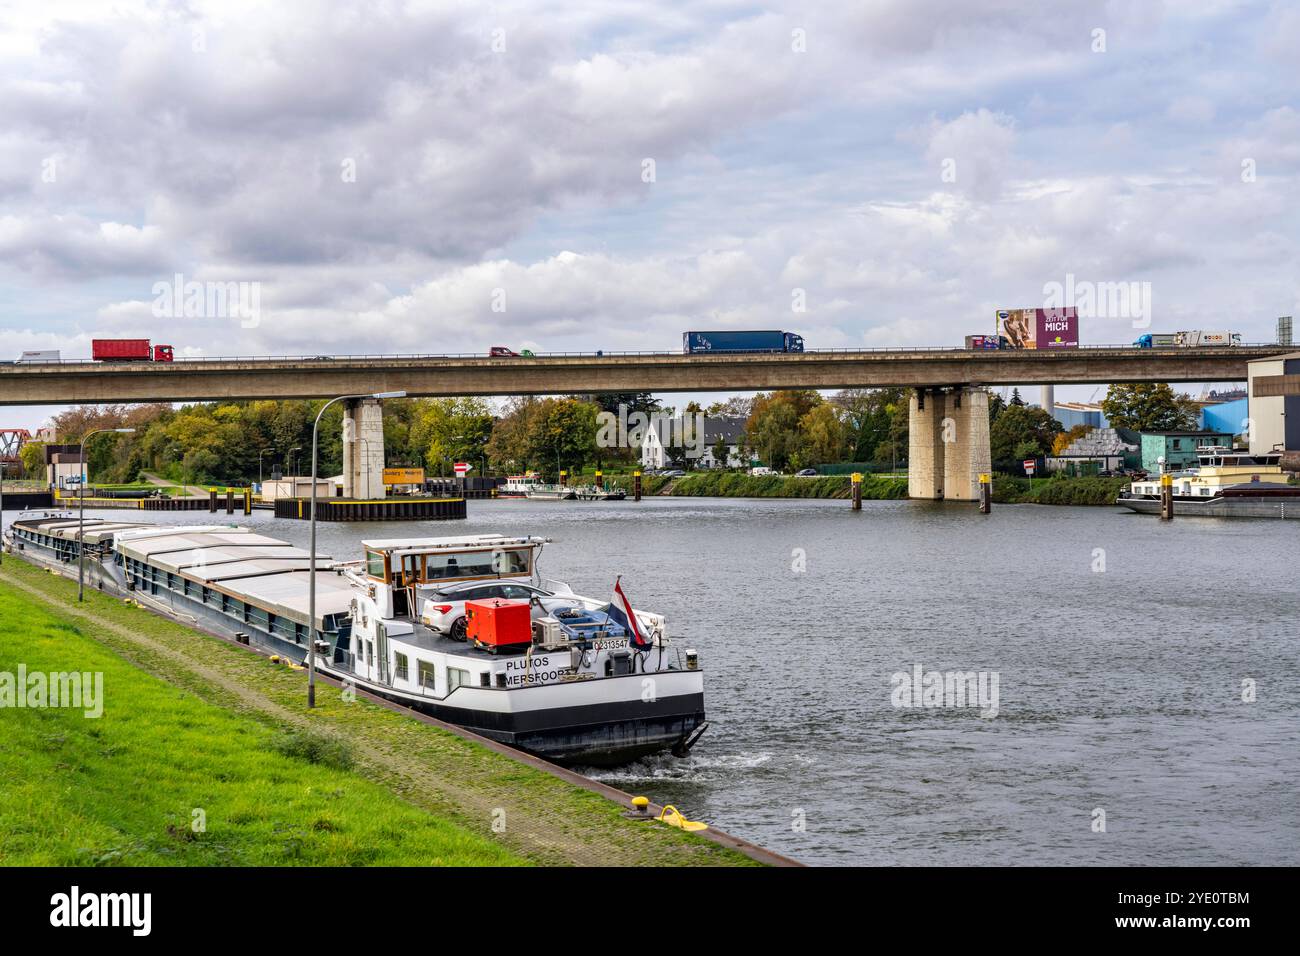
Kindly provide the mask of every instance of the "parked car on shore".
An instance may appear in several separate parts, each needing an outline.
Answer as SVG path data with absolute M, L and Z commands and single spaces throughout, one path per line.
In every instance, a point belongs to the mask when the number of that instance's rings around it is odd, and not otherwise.
M 814 477 L 818 476 L 817 470 L 812 468 L 806 468 L 795 472 L 795 477 Z

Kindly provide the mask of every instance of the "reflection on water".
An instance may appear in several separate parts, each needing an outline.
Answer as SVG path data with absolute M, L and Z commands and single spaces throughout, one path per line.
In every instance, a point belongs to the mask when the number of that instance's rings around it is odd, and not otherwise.
M 658 500 L 620 502 L 471 501 L 466 523 L 319 525 L 320 546 L 338 558 L 360 558 L 360 539 L 495 531 L 552 535 L 540 572 L 599 598 L 610 593 L 617 573 L 635 605 L 667 614 L 673 638 L 700 651 L 711 727 L 688 760 L 660 757 L 594 775 L 807 862 L 906 864 L 1275 864 L 1300 862 L 1300 833 L 1297 652 L 1299 526 L 1291 522 L 1180 519 L 1170 523 L 1109 509 L 998 506 L 985 518 L 966 506 L 870 501 L 855 515 L 844 501 Z M 997 672 L 1000 710 L 992 720 L 969 708 L 896 709 L 891 702 L 891 674 L 923 670 Z M 217 516 L 305 546 L 308 525 L 258 512 L 252 518 Z M 206 514 L 163 514 L 150 518 L 177 524 L 212 520 Z M 1257 681 L 1257 701 L 1242 702 L 1243 680 Z M 1097 809 L 1105 812 L 1106 832 L 1093 832 Z

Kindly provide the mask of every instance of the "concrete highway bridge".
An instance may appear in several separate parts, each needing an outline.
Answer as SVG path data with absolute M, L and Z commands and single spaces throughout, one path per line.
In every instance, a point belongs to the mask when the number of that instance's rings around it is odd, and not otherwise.
M 1123 346 L 1032 351 L 943 349 L 822 350 L 799 353 L 648 353 L 552 354 L 507 358 L 419 355 L 201 358 L 161 362 L 110 363 L 86 361 L 0 365 L 0 404 L 68 404 L 318 398 L 383 391 L 404 391 L 411 396 L 446 396 L 628 392 L 744 391 L 801 388 L 827 389 L 893 386 L 936 388 L 979 385 L 1082 384 L 1153 381 L 1175 382 L 1246 381 L 1246 361 L 1286 353 L 1289 346 L 1254 345 L 1228 348 L 1143 349 Z
M 913 497 L 975 499 L 979 473 L 990 471 L 987 386 L 1018 384 L 1100 384 L 1126 382 L 1245 382 L 1248 361 L 1286 354 L 1291 346 L 1247 345 L 1234 347 L 1145 349 L 1128 346 L 1094 346 L 1057 350 L 972 350 L 949 348 L 806 351 L 802 353 L 570 353 L 512 357 L 425 355 L 371 355 L 178 359 L 173 362 L 110 363 L 83 361 L 0 365 L 0 404 L 84 404 L 314 398 L 401 391 L 412 397 L 620 392 L 748 391 L 803 388 L 830 389 L 894 386 L 912 388 L 909 490 Z M 351 399 L 345 406 L 345 493 L 348 497 L 382 495 L 382 419 L 378 400 Z

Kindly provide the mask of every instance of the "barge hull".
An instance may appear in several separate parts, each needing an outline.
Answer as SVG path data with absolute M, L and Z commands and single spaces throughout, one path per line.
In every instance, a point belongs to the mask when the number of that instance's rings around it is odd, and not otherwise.
M 1266 498 L 1213 498 L 1208 500 L 1175 499 L 1174 508 L 1175 517 L 1232 517 L 1290 519 L 1300 519 L 1300 499 Z M 1117 498 L 1116 504 L 1142 514 L 1160 514 L 1160 501 L 1156 499 L 1138 498 Z
M 355 686 L 417 711 L 561 765 L 609 767 L 623 765 L 643 757 L 671 749 L 705 723 L 703 693 L 666 698 L 650 703 L 622 702 L 549 709 L 545 711 L 509 714 L 468 710 L 416 699 L 366 683 Z M 339 680 L 348 680 L 347 675 L 322 666 L 321 671 Z

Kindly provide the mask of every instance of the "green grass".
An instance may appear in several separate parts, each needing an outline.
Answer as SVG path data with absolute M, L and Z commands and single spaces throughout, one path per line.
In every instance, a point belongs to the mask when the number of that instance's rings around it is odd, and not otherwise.
M 993 478 L 994 501 L 1001 503 L 1026 503 L 1052 505 L 1113 505 L 1117 497 L 1132 481 L 1130 477 L 1066 476 L 1030 479 L 997 474 Z
M 690 473 L 679 479 L 650 476 L 643 477 L 643 495 L 731 497 L 810 498 L 842 499 L 851 497 L 849 477 L 844 475 L 797 478 L 790 476 L 751 476 L 742 472 L 714 470 Z M 1039 478 L 1032 480 L 998 473 L 994 478 L 994 501 L 1001 503 L 1028 503 L 1050 505 L 1110 505 L 1132 479 L 1124 477 L 1104 478 L 1096 476 Z M 907 495 L 907 475 L 867 475 L 863 477 L 862 496 L 864 500 L 906 499 Z M 631 491 L 631 478 L 617 477 L 611 483 Z
M 7 625 L 0 651 L 0 670 L 14 674 L 22 662 L 29 672 L 80 671 L 103 672 L 104 716 L 88 719 L 81 710 L 0 708 L 0 861 L 7 865 L 506 865 L 524 862 L 503 846 L 418 808 L 349 770 L 352 760 L 345 744 L 332 738 L 289 733 L 206 702 L 132 666 L 24 594 L 0 582 L 0 617 Z M 191 826 L 200 812 L 206 820 L 203 833 Z
M 822 476 L 807 478 L 780 475 L 752 476 L 742 472 L 717 470 L 689 473 L 684 478 L 670 479 L 657 476 L 643 478 L 643 496 L 662 494 L 673 496 L 798 498 L 846 499 L 852 496 L 849 476 Z M 861 495 L 868 500 L 900 499 L 907 497 L 907 478 L 864 475 Z M 621 479 L 616 483 L 630 490 L 630 479 Z

